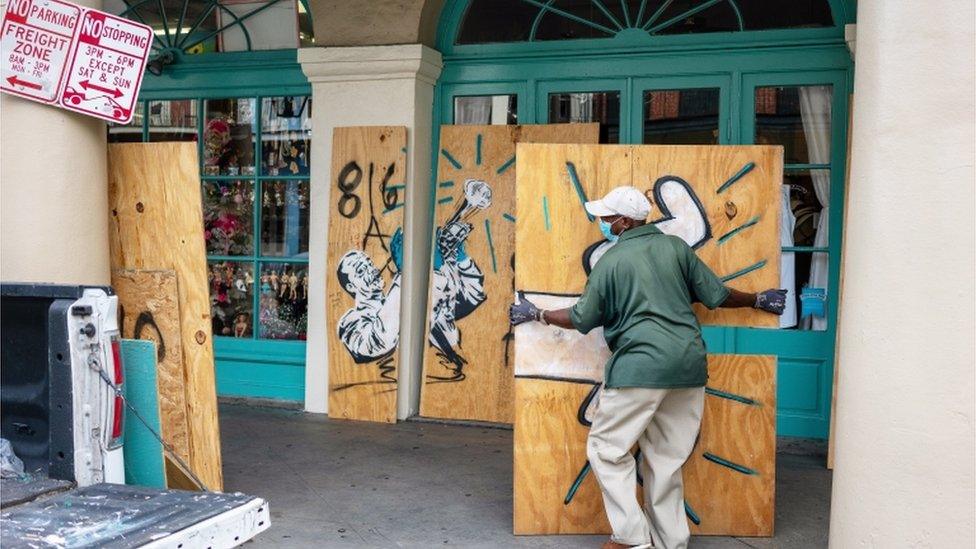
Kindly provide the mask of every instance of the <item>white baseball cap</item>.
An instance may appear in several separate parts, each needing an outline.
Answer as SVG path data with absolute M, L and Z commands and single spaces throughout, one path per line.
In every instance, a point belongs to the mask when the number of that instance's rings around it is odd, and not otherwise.
M 584 206 L 587 212 L 594 216 L 601 217 L 618 215 L 640 221 L 644 221 L 650 213 L 651 204 L 644 194 L 636 188 L 631 186 L 619 186 L 607 193 L 602 199 L 586 202 Z

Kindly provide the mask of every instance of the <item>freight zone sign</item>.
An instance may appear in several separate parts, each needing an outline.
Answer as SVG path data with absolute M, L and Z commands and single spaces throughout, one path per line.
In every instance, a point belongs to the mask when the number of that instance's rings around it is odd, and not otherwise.
M 8 0 L 0 35 L 2 54 L 0 61 L 0 91 L 122 124 L 131 121 L 154 33 L 150 27 L 105 13 L 58 0 Z

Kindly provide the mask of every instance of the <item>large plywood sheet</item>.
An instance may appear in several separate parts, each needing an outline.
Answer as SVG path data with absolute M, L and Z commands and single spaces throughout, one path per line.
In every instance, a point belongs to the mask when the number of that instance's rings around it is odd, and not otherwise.
M 695 535 L 770 536 L 773 532 L 775 485 L 775 357 L 748 355 L 710 355 L 708 383 L 700 438 L 684 468 L 685 494 L 690 528 Z M 586 440 L 589 428 L 579 419 L 596 384 L 581 380 L 517 377 L 515 386 L 517 406 L 514 439 L 514 533 L 519 534 L 577 534 L 610 532 L 600 492 L 592 473 L 586 470 Z
M 773 147 L 619 146 L 519 144 L 516 253 L 516 286 L 545 308 L 570 307 L 584 287 L 588 271 L 608 244 L 583 208 L 583 201 L 600 197 L 617 185 L 633 185 L 646 193 L 653 203 L 651 218 L 666 233 L 679 235 L 731 286 L 750 292 L 777 286 L 779 278 L 779 189 L 782 167 L 782 150 Z M 600 382 L 608 351 L 603 340 L 554 327 L 527 323 L 515 329 L 516 410 L 515 457 L 515 532 L 521 534 L 607 532 L 605 515 L 591 512 L 603 506 L 595 482 L 584 472 L 587 398 Z M 687 499 L 698 534 L 771 535 L 775 457 L 775 358 L 725 355 L 709 357 L 710 377 L 702 435 L 686 467 Z M 697 310 L 702 323 L 776 327 L 776 317 L 746 309 L 716 312 Z
M 188 464 L 209 489 L 222 490 L 221 452 L 217 410 L 212 332 L 197 148 L 194 143 L 109 144 L 108 159 L 111 264 L 113 269 L 171 270 L 176 272 L 179 299 L 181 352 L 183 361 L 190 460 Z
M 113 270 L 112 275 L 112 286 L 119 298 L 121 331 L 122 337 L 133 339 L 149 340 L 155 342 L 156 362 L 156 378 L 160 415 L 161 433 L 164 440 L 185 463 L 190 461 L 187 409 L 180 328 L 177 274 L 173 271 Z
M 582 201 L 601 197 L 617 185 L 632 185 L 645 192 L 652 201 L 651 221 L 666 233 L 682 236 L 708 265 L 733 288 L 753 292 L 775 287 L 779 284 L 779 197 L 782 174 L 782 147 L 769 146 L 661 146 L 557 145 L 519 144 L 518 151 L 519 174 L 517 245 L 519 262 L 516 285 L 525 290 L 552 293 L 579 293 L 585 284 L 586 272 L 582 267 L 583 252 L 604 240 L 596 223 L 585 214 Z M 775 316 L 749 309 L 708 311 L 698 307 L 699 319 L 705 324 L 775 327 L 779 324 Z
M 429 417 L 509 423 L 513 422 L 512 337 L 506 312 L 513 293 L 514 274 L 516 173 L 520 168 L 515 160 L 516 142 L 560 143 L 596 143 L 600 127 L 596 124 L 556 125 L 494 126 L 442 126 L 435 205 L 435 247 L 440 246 L 445 252 L 435 254 L 432 274 L 427 346 L 424 361 L 424 383 L 421 395 L 421 416 Z
M 402 264 L 402 231 L 406 173 L 406 127 L 346 127 L 334 129 L 332 166 L 329 197 L 329 241 L 327 263 L 327 337 L 329 352 L 329 411 L 330 417 L 391 423 L 396 421 L 397 369 L 397 349 L 399 342 L 400 286 L 400 268 Z

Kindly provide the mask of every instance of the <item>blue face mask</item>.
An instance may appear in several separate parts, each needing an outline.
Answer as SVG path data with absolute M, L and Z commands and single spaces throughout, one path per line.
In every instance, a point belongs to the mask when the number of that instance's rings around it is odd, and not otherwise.
M 601 232 L 607 240 L 611 242 L 615 242 L 619 239 L 619 235 L 613 234 L 612 230 L 613 224 L 600 219 L 599 221 L 599 225 Z

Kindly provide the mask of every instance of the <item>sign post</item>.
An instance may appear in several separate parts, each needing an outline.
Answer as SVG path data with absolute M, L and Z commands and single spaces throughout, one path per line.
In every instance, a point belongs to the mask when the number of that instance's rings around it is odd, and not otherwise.
M 96 10 L 82 7 L 60 0 L 8 0 L 0 35 L 2 54 L 0 61 L 0 91 L 96 117 L 115 123 L 125 124 L 131 120 L 154 35 L 151 27 Z

